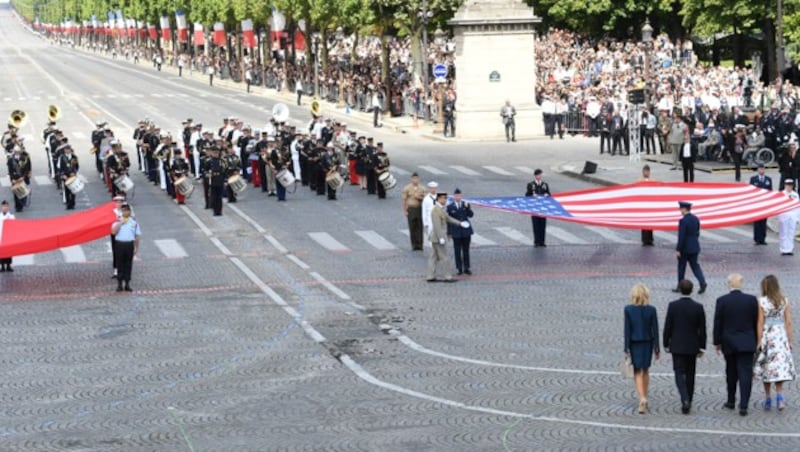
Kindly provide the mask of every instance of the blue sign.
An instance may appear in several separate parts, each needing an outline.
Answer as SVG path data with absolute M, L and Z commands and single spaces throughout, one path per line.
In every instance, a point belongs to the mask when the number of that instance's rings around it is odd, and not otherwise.
M 445 78 L 447 75 L 447 67 L 442 64 L 438 64 L 434 66 L 433 71 L 434 76 L 438 78 Z

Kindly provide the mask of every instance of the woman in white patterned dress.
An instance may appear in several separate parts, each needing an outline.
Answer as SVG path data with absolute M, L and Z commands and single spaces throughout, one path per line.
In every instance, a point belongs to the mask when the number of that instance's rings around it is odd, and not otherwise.
M 795 376 L 795 369 L 792 354 L 792 341 L 793 343 L 791 316 L 788 301 L 781 292 L 777 278 L 773 275 L 768 275 L 761 282 L 762 295 L 759 299 L 759 306 L 757 333 L 760 338 L 757 357 L 754 370 L 754 375 L 762 380 L 765 392 L 764 410 L 770 410 L 772 406 L 771 391 L 771 384 L 775 384 L 776 400 L 776 408 L 782 411 L 785 407 L 785 400 L 783 394 L 783 382 L 793 380 Z

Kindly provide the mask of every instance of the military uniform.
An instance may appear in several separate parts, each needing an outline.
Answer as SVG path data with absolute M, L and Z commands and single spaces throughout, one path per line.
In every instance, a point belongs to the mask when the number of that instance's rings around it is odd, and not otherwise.
M 423 250 L 423 227 L 421 203 L 425 195 L 425 189 L 419 184 L 410 183 L 402 190 L 402 203 L 407 220 L 409 229 L 409 234 L 412 250 Z M 411 177 L 418 177 L 415 172 Z
M 66 148 L 59 158 L 57 166 L 57 170 L 60 180 L 65 181 L 71 177 L 77 176 L 79 169 L 79 164 L 78 159 L 70 147 L 68 153 Z M 71 210 L 75 208 L 75 194 L 70 189 L 63 185 L 63 195 L 67 210 Z
M 534 238 L 534 247 L 545 247 L 546 223 L 546 218 L 538 216 L 532 216 L 532 223 Z M 525 196 L 528 197 L 551 196 L 549 185 L 541 179 L 537 179 L 527 184 Z M 537 169 L 533 175 L 537 176 L 541 174 L 541 170 Z
M 217 148 L 214 148 L 207 162 L 206 173 L 209 182 L 209 200 L 210 206 L 213 210 L 214 216 L 222 216 L 222 199 L 226 181 L 226 177 L 228 169 L 225 160 L 217 154 L 221 151 Z

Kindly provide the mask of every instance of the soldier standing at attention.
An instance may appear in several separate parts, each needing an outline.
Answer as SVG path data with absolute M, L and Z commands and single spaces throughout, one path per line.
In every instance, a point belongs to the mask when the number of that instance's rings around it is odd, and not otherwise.
M 423 250 L 423 230 L 422 209 L 421 207 L 422 201 L 425 196 L 425 190 L 419 183 L 419 177 L 416 172 L 412 174 L 410 182 L 402 191 L 402 207 L 403 213 L 407 218 L 409 230 L 409 235 L 413 252 Z
M 530 197 L 551 196 L 548 184 L 542 180 L 543 171 L 537 168 L 534 172 L 534 181 L 527 184 L 525 196 Z M 534 237 L 534 247 L 545 247 L 546 218 L 537 216 L 532 216 L 532 222 Z

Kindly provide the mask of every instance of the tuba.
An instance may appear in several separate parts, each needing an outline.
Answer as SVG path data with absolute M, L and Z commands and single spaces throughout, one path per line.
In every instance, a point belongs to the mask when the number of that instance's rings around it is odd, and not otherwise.
M 289 109 L 287 105 L 283 103 L 278 103 L 273 106 L 272 112 L 272 118 L 277 122 L 284 122 L 289 119 L 290 113 Z
M 57 120 L 61 117 L 61 113 L 59 107 L 55 105 L 50 105 L 48 108 L 48 117 L 49 121 L 54 122 L 59 121 Z
M 311 102 L 311 106 L 310 110 L 312 117 L 316 118 L 320 116 L 321 116 L 321 107 L 319 101 L 315 99 Z
M 8 124 L 18 129 L 22 128 L 27 122 L 27 116 L 25 112 L 21 110 L 14 110 L 9 117 Z

